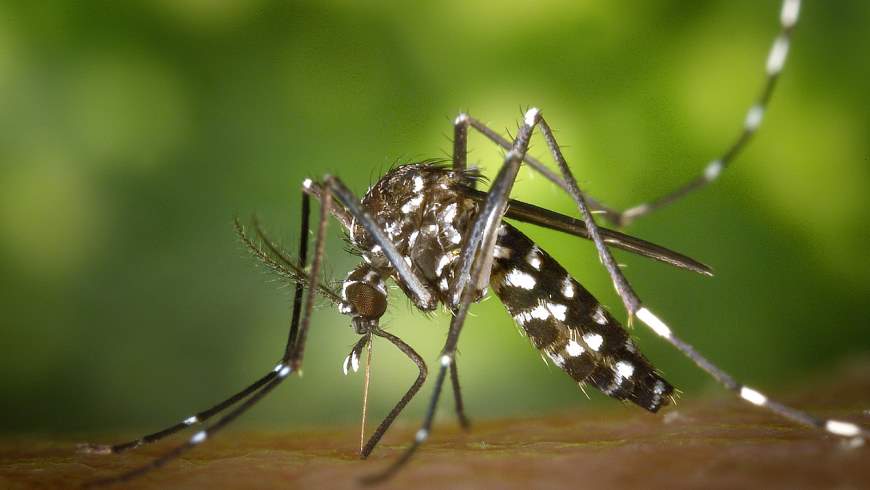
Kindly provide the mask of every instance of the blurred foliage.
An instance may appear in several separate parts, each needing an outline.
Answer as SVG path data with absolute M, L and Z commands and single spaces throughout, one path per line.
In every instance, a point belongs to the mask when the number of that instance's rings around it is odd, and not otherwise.
M 540 2 L 301 2 L 165 0 L 148 2 L 2 2 L 0 10 L 0 275 L 3 324 L 0 330 L 0 432 L 58 432 L 158 428 L 222 399 L 273 366 L 285 343 L 290 293 L 287 285 L 259 271 L 232 234 L 231 218 L 256 213 L 284 244 L 296 247 L 301 179 L 335 172 L 361 193 L 392 163 L 449 155 L 452 118 L 466 109 L 498 129 L 514 130 L 522 107 L 541 106 L 566 148 L 566 155 L 587 191 L 613 205 L 626 206 L 654 197 L 695 175 L 734 138 L 763 78 L 763 63 L 777 27 L 778 1 Z M 867 186 L 870 182 L 867 2 L 805 3 L 786 68 L 758 137 L 716 185 L 632 226 L 629 232 L 694 256 L 717 269 L 711 280 L 620 253 L 638 292 L 682 335 L 735 375 L 763 388 L 800 385 L 803 378 L 870 349 L 866 311 L 870 278 Z M 547 369 L 495 298 L 476 306 L 462 338 L 459 362 L 472 418 L 614 402 L 592 392 L 592 403 L 556 368 Z M 325 306 L 316 311 L 303 379 L 292 379 L 242 422 L 270 427 L 358 420 L 362 376 L 341 376 L 341 363 L 355 340 L 348 318 Z M 524 227 L 621 317 L 620 305 L 589 244 L 550 232 Z M 385 343 L 375 344 L 371 417 L 385 413 L 414 378 L 414 367 Z M 433 361 L 446 332 L 447 315 L 426 318 L 396 295 L 386 325 Z M 638 327 L 636 335 L 647 354 L 689 398 L 722 391 L 677 353 Z M 571 214 L 570 201 L 537 175 L 522 173 L 516 196 Z M 338 279 L 354 265 L 333 225 L 327 268 Z M 498 149 L 473 136 L 471 159 L 492 174 L 500 162 Z M 421 413 L 423 400 L 415 400 L 408 412 Z M 546 156 L 540 140 L 531 153 Z

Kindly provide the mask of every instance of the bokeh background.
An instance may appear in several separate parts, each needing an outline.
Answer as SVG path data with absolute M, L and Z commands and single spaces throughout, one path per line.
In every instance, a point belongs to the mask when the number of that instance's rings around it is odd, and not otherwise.
M 763 79 L 763 63 L 778 26 L 778 1 L 648 2 L 542 1 L 352 2 L 162 1 L 141 2 L 3 2 L 0 6 L 0 406 L 0 432 L 42 434 L 151 430 L 172 423 L 223 398 L 270 369 L 283 351 L 289 313 L 290 287 L 259 269 L 233 235 L 232 218 L 257 213 L 277 238 L 296 248 L 301 179 L 335 172 L 360 193 L 392 164 L 449 155 L 452 118 L 465 109 L 498 129 L 513 130 L 524 106 L 538 105 L 558 130 L 568 158 L 586 189 L 609 204 L 625 207 L 654 197 L 695 175 L 733 140 Z M 629 232 L 696 257 L 716 268 L 716 278 L 705 278 L 618 253 L 641 296 L 682 335 L 736 376 L 764 389 L 785 392 L 870 352 L 868 328 L 870 135 L 868 67 L 870 4 L 855 1 L 805 3 L 788 64 L 758 137 L 716 185 L 630 227 Z M 545 366 L 495 298 L 476 306 L 461 341 L 460 369 L 472 418 L 585 409 L 598 403 L 629 411 L 593 392 L 589 401 L 559 369 Z M 293 378 L 239 423 L 239 427 L 281 429 L 314 424 L 354 424 L 359 418 L 362 375 L 342 376 L 340 364 L 356 339 L 345 316 L 321 306 L 311 332 L 303 379 Z M 621 317 L 620 305 L 589 243 L 526 226 L 532 235 Z M 395 295 L 385 324 L 434 362 L 446 332 L 447 315 L 426 318 Z M 384 342 L 376 344 L 370 414 L 384 415 L 414 378 L 415 368 Z M 672 349 L 638 328 L 640 346 L 690 399 L 724 395 L 719 388 Z M 571 202 L 540 177 L 523 172 L 516 196 L 572 214 Z M 355 265 L 333 225 L 327 268 L 338 279 Z M 471 160 L 492 174 L 500 162 L 498 149 L 473 136 Z M 424 402 L 418 398 L 407 413 L 421 414 Z M 546 157 L 542 140 L 531 151 Z M 439 418 L 449 424 L 449 408 Z

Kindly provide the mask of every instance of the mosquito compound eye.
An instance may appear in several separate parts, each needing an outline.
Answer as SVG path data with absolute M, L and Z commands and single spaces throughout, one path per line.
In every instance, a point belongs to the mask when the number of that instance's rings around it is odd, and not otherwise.
M 386 296 L 380 291 L 367 283 L 357 282 L 346 287 L 346 294 L 347 300 L 353 307 L 357 315 L 369 319 L 380 318 L 385 312 L 387 305 Z

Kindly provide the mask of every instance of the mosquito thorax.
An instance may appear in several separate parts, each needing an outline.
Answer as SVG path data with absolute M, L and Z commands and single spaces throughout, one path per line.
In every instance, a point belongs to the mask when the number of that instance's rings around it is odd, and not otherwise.
M 453 305 L 449 294 L 458 271 L 459 255 L 467 232 L 478 209 L 477 203 L 462 191 L 473 186 L 481 178 L 476 170 L 455 170 L 439 163 L 420 163 L 400 166 L 390 171 L 371 187 L 360 202 L 365 210 L 377 220 L 407 264 L 420 278 L 434 299 L 429 303 L 415 302 L 415 306 L 424 311 L 432 311 L 440 301 L 449 306 Z M 381 248 L 360 225 L 354 224 L 350 232 L 351 239 L 364 260 L 383 275 L 392 277 L 409 297 L 413 296 L 388 262 Z

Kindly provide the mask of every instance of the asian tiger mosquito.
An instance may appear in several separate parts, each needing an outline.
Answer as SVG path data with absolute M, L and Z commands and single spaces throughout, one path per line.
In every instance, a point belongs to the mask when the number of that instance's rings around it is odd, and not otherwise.
M 430 434 L 435 410 L 448 374 L 461 424 L 468 425 L 463 406 L 455 355 L 459 337 L 470 306 L 483 298 L 488 284 L 537 348 L 582 386 L 589 383 L 613 398 L 630 401 L 653 413 L 668 403 L 674 389 L 649 363 L 617 320 L 551 256 L 502 218 L 511 218 L 592 240 L 631 321 L 635 318 L 688 357 L 722 385 L 746 401 L 791 420 L 846 438 L 867 439 L 870 431 L 846 421 L 821 419 L 784 405 L 735 380 L 681 339 L 641 301 L 615 262 L 608 247 L 615 247 L 709 276 L 709 268 L 681 254 L 619 232 L 597 226 L 593 213 L 620 227 L 714 181 L 747 144 L 760 125 L 777 80 L 783 68 L 801 0 L 783 0 L 779 18 L 780 28 L 766 60 L 766 80 L 758 98 L 748 111 L 739 137 L 695 179 L 654 201 L 619 212 L 585 195 L 578 187 L 550 127 L 538 109 L 528 109 L 512 142 L 464 112 L 454 120 L 453 159 L 448 163 L 426 162 L 398 166 L 387 173 L 359 201 L 337 176 L 326 175 L 321 181 L 305 180 L 302 186 L 302 220 L 298 256 L 294 259 L 278 247 L 256 226 L 258 241 L 251 238 L 237 220 L 236 228 L 244 244 L 263 264 L 296 285 L 288 339 L 283 356 L 273 370 L 233 396 L 170 427 L 130 442 L 113 445 L 85 445 L 82 450 L 93 453 L 119 453 L 156 441 L 209 419 L 238 404 L 215 422 L 145 466 L 91 484 L 105 484 L 128 480 L 164 465 L 215 434 L 275 389 L 282 381 L 301 368 L 314 302 L 319 294 L 350 316 L 353 328 L 361 337 L 345 361 L 345 370 L 358 368 L 361 352 L 376 336 L 388 340 L 418 366 L 419 376 L 363 446 L 360 457 L 368 457 L 403 408 L 418 393 L 429 372 L 423 359 L 404 341 L 378 327 L 387 306 L 386 280 L 392 278 L 420 311 L 432 311 L 441 304 L 452 313 L 448 335 L 440 356 L 434 389 L 423 423 L 407 450 L 385 470 L 364 480 L 371 483 L 390 477 L 408 461 Z M 582 216 L 580 220 L 509 198 L 521 163 L 525 163 L 570 195 Z M 363 260 L 335 291 L 320 282 L 326 228 L 331 215 L 340 223 Z M 484 176 L 467 165 L 466 144 L 470 127 L 508 152 L 488 192 L 475 189 Z M 526 152 L 534 130 L 539 129 L 559 170 L 556 174 Z M 310 267 L 308 245 L 310 202 L 313 197 L 321 203 Z

